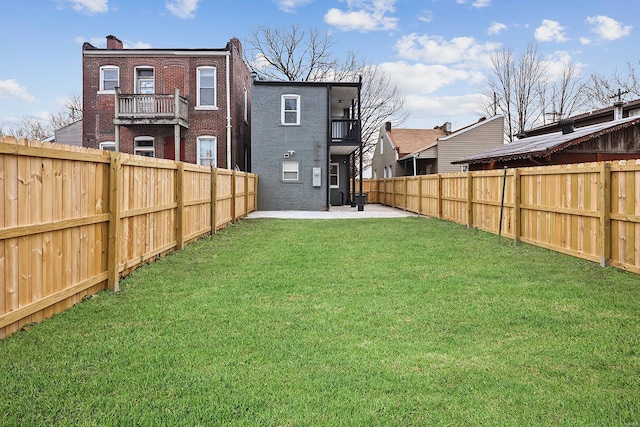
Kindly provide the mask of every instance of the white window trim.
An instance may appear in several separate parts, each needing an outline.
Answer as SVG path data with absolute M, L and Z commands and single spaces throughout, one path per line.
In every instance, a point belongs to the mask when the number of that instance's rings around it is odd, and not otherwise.
M 104 87 L 104 70 L 114 70 L 114 69 L 118 71 L 118 81 L 116 85 L 117 88 L 120 85 L 119 80 L 120 74 L 120 70 L 118 66 L 108 65 L 104 65 L 106 66 L 101 66 L 99 70 L 99 87 L 98 94 L 111 94 L 116 93 L 114 89 L 105 90 Z
M 290 161 L 283 161 L 282 164 L 282 180 L 284 181 L 291 182 L 295 182 L 299 181 L 299 162 L 297 161 L 292 161 L 288 160 Z M 295 179 L 285 177 L 285 172 L 293 172 L 297 173 Z M 291 166 L 295 165 L 295 169 L 293 168 L 287 168 L 287 163 L 290 167 Z
M 330 188 L 340 188 L 340 179 L 339 174 L 340 176 L 340 170 L 339 163 L 330 163 L 330 171 L 329 178 Z M 331 175 L 331 169 L 334 164 L 337 168 L 337 173 L 335 174 L 336 178 L 336 183 L 335 185 L 331 184 L 331 179 L 333 175 L 332 173 Z
M 155 142 L 154 137 L 150 136 L 140 136 L 134 138 L 134 155 L 142 155 L 138 153 L 152 153 L 152 157 L 156 157 L 155 152 Z M 151 141 L 153 146 L 149 147 L 137 147 L 137 143 L 140 141 Z
M 215 66 L 200 66 L 196 68 L 196 101 L 195 110 L 218 110 L 217 99 L 217 71 Z M 213 105 L 201 105 L 200 92 L 201 87 L 200 80 L 200 70 L 205 70 L 203 69 L 213 70 L 214 81 L 213 86 Z
M 300 95 L 290 94 L 283 94 L 281 97 L 281 124 L 285 126 L 295 126 L 300 125 L 301 108 L 300 99 Z M 296 99 L 297 110 L 295 110 L 296 114 L 296 123 L 285 123 L 285 99 Z M 289 110 L 292 111 L 294 110 Z
M 110 151 L 115 151 L 116 146 L 114 141 L 105 141 L 99 143 L 99 147 L 101 150 Z
M 212 163 L 214 167 L 217 167 L 217 137 L 209 135 L 205 135 L 197 137 L 197 164 L 202 166 L 201 145 L 201 141 L 204 139 L 213 139 L 214 143 L 213 152 Z
M 380 139 L 380 153 L 381 155 L 384 154 L 384 139 L 382 136 Z

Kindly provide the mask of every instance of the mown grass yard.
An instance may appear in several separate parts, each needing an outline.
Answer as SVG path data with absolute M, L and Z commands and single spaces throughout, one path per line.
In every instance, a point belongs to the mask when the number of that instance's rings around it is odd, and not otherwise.
M 108 425 L 367 426 L 372 425 L 537 426 L 637 426 L 640 421 L 640 276 L 525 245 L 514 246 L 510 241 L 442 221 L 415 217 L 398 219 L 328 220 L 246 220 L 139 270 L 124 280 L 120 293 L 102 292 L 80 305 L 0 341 L 0 425 Z

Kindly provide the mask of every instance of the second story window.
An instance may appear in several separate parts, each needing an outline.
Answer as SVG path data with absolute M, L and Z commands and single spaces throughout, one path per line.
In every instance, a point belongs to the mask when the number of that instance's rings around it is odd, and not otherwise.
M 206 66 L 197 68 L 197 101 L 196 108 L 205 109 L 216 109 L 216 68 L 214 67 Z
M 112 93 L 116 90 L 114 89 L 119 86 L 119 68 L 116 66 L 104 66 L 100 68 L 100 83 L 99 92 L 105 92 Z
M 300 95 L 282 95 L 281 106 L 281 124 L 286 125 L 300 125 Z

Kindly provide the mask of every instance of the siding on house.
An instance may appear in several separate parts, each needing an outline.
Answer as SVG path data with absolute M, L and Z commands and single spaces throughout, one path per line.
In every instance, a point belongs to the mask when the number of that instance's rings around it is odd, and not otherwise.
M 437 173 L 443 173 L 460 172 L 463 166 L 459 164 L 452 164 L 452 162 L 473 154 L 481 152 L 491 148 L 497 147 L 503 144 L 504 136 L 504 116 L 498 115 L 477 123 L 473 125 L 455 132 L 452 134 L 438 139 L 437 153 L 438 161 Z
M 73 145 L 78 147 L 82 146 L 82 120 L 75 122 L 56 130 L 55 131 L 55 142 L 61 144 Z
M 394 176 L 397 176 L 397 171 L 395 170 L 399 167 L 397 163 L 398 158 L 398 154 L 396 149 L 393 145 L 386 132 L 384 126 L 382 126 L 380 132 L 380 136 L 376 145 L 372 161 L 373 176 L 380 178 L 384 178 L 384 168 L 392 168 Z M 384 144 L 384 149 L 381 151 L 381 145 Z
M 252 150 L 251 170 L 258 175 L 258 210 L 327 210 L 329 185 L 327 181 L 328 156 L 327 147 L 329 87 L 321 85 L 283 84 L 272 85 L 255 81 L 252 92 L 252 121 L 254 125 L 251 132 Z M 300 125 L 281 125 L 281 96 L 286 95 L 300 95 Z M 282 177 L 283 160 L 299 162 L 299 179 L 295 181 L 284 181 Z M 321 187 L 313 187 L 313 168 L 321 168 Z M 287 159 L 283 156 L 290 150 L 296 152 Z

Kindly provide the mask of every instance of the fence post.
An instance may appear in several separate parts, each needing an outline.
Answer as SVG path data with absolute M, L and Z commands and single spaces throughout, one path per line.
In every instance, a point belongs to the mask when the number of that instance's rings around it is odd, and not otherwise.
M 418 215 L 422 215 L 422 186 L 423 176 L 419 174 L 418 179 Z
M 184 211 L 184 162 L 177 162 L 176 180 L 175 195 L 177 204 L 176 213 L 176 225 L 175 229 L 176 237 L 176 250 L 181 250 L 184 246 L 184 229 L 183 225 Z
M 403 204 L 402 209 L 406 211 L 407 210 L 408 186 L 408 177 L 404 177 L 402 178 L 403 182 Z
M 235 169 L 232 171 L 231 180 L 231 213 L 232 223 L 235 223 L 237 218 L 236 217 L 236 179 L 237 178 Z
M 122 159 L 119 152 L 111 152 L 110 157 L 109 199 L 109 211 L 110 215 L 109 224 L 108 247 L 108 277 L 107 281 L 108 289 L 114 292 L 119 292 L 119 271 L 120 249 L 119 243 L 121 236 L 121 220 L 120 216 L 121 210 L 121 204 L 120 200 L 122 192 L 123 179 L 122 172 Z
M 611 167 L 610 162 L 601 162 L 600 167 L 599 187 L 598 189 L 599 193 L 600 229 L 599 241 L 600 265 L 603 267 L 610 265 L 611 249 L 611 225 L 610 221 L 611 203 L 610 191 Z
M 217 232 L 217 219 L 216 215 L 217 211 L 217 193 L 218 173 L 218 169 L 212 166 L 212 174 L 211 197 L 211 219 L 212 235 Z
M 514 243 L 517 244 L 520 242 L 521 211 L 520 207 L 521 199 L 521 184 L 520 169 L 518 168 L 513 169 L 514 173 L 513 182 L 513 196 L 514 206 L 513 219 L 514 239 Z
M 467 228 L 473 228 L 473 176 L 471 171 L 467 171 L 467 209 L 468 221 Z
M 437 173 L 437 203 L 438 219 L 442 219 L 442 182 L 441 175 Z
M 249 175 L 247 171 L 243 172 L 244 180 L 244 215 L 248 215 L 249 190 L 248 186 L 249 184 Z

